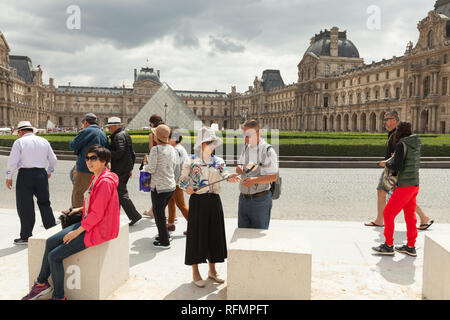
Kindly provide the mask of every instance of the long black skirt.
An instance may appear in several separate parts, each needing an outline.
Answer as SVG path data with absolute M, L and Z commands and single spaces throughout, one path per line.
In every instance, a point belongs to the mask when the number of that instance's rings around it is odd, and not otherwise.
M 209 262 L 214 263 L 224 262 L 227 257 L 227 252 L 226 239 L 223 210 L 221 200 L 218 194 L 209 194 L 191 195 L 189 202 L 189 208 L 186 245 L 185 258 L 185 265 L 191 265 Z

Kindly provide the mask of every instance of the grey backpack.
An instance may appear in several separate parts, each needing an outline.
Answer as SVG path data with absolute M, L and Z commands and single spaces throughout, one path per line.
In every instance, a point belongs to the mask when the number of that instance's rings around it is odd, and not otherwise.
M 278 171 L 278 176 L 276 181 L 275 181 L 270 184 L 270 190 L 272 194 L 272 199 L 275 200 L 279 199 L 281 192 L 282 179 L 279 174 L 279 172 Z M 270 145 L 268 145 L 265 153 L 263 153 L 260 165 L 262 167 L 265 162 L 266 158 L 269 151 L 272 146 Z

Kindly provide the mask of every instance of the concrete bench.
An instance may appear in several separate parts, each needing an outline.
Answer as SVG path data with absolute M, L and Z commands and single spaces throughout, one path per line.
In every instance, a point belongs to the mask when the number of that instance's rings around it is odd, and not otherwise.
M 94 300 L 105 299 L 111 294 L 127 280 L 129 276 L 129 226 L 127 221 L 121 220 L 120 230 L 117 238 L 103 243 L 96 246 L 90 247 L 67 258 L 63 262 L 65 273 L 65 294 L 68 300 Z M 45 249 L 46 240 L 53 235 L 61 230 L 61 225 L 58 225 L 39 234 L 29 238 L 28 249 L 29 283 L 31 289 L 39 274 Z M 52 286 L 51 275 L 49 281 Z
M 423 279 L 422 296 L 424 299 L 437 300 L 450 300 L 450 235 L 444 235 L 434 234 L 425 236 L 423 268 Z
M 265 230 L 236 228 L 228 249 L 227 272 L 227 300 L 306 300 L 311 299 L 311 279 L 312 257 L 309 240 L 300 234 L 291 232 L 281 229 L 273 229 Z

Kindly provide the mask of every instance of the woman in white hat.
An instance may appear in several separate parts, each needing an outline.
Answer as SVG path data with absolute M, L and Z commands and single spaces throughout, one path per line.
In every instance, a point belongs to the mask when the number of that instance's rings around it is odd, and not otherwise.
M 216 270 L 215 263 L 222 262 L 227 258 L 226 238 L 222 203 L 219 195 L 220 183 L 204 187 L 210 183 L 226 178 L 231 182 L 238 182 L 239 178 L 234 174 L 229 174 L 223 159 L 214 155 L 213 152 L 216 147 L 222 144 L 222 140 L 216 136 L 214 130 L 204 127 L 199 130 L 197 140 L 194 146 L 195 152 L 184 164 L 180 181 L 180 188 L 184 190 L 190 195 L 185 260 L 185 265 L 192 265 L 194 285 L 202 288 L 206 284 L 199 273 L 198 264 L 209 262 L 209 268 L 208 277 L 219 283 L 223 283 Z

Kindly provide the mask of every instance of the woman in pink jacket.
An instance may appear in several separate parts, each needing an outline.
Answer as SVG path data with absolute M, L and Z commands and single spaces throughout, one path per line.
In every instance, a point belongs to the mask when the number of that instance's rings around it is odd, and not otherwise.
M 86 151 L 86 162 L 89 169 L 94 175 L 84 195 L 84 206 L 73 211 L 83 211 L 82 221 L 69 226 L 47 239 L 41 270 L 36 282 L 29 293 L 23 300 L 33 300 L 52 291 L 47 279 L 52 276 L 54 288 L 52 300 L 65 300 L 64 291 L 64 273 L 63 260 L 68 257 L 89 247 L 97 245 L 117 237 L 119 232 L 120 224 L 120 210 L 117 190 L 118 182 L 118 176 L 106 168 L 111 158 L 110 151 L 101 145 L 93 145 Z

